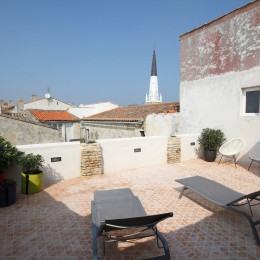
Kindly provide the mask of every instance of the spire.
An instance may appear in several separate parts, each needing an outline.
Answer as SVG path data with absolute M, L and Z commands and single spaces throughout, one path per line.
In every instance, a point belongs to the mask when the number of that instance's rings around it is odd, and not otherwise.
M 153 52 L 152 67 L 151 71 L 150 84 L 149 92 L 148 96 L 146 93 L 146 103 L 158 103 L 162 102 L 162 96 L 159 94 L 158 85 L 157 71 L 156 58 L 155 49 Z
M 156 58 L 155 49 L 153 52 L 152 67 L 151 72 L 151 76 L 157 76 L 157 71 Z

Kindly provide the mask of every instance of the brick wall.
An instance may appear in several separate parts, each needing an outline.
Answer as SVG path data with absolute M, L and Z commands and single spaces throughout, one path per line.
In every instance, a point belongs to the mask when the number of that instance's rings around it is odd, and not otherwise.
M 171 137 L 168 139 L 167 152 L 167 163 L 171 164 L 178 163 L 181 161 L 181 141 L 179 137 Z
M 89 143 L 87 144 L 81 144 L 81 174 L 82 176 L 101 175 L 103 172 L 103 162 L 101 148 L 98 143 Z

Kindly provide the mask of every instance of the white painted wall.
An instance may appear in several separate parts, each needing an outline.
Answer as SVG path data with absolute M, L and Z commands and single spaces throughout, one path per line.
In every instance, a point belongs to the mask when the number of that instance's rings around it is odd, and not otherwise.
M 102 148 L 102 153 L 104 160 L 104 172 L 111 172 L 122 171 L 128 169 L 140 168 L 143 167 L 157 165 L 161 165 L 167 163 L 167 143 L 168 139 L 167 136 L 158 136 L 156 137 L 143 137 L 115 139 L 97 140 L 97 144 L 98 142 Z M 133 152 L 137 148 L 141 148 L 141 152 Z
M 170 137 L 171 135 L 176 133 L 178 129 L 179 119 L 179 113 L 169 113 L 165 114 L 152 114 L 147 116 L 144 123 L 145 135 L 146 136 L 157 136 L 164 135 Z
M 74 115 L 81 119 L 88 116 L 92 115 L 92 114 L 94 111 L 94 109 L 89 107 L 79 107 L 75 108 L 69 108 L 68 111 L 69 112 Z
M 70 108 L 71 107 L 75 107 L 75 106 L 61 101 L 57 99 L 53 98 L 49 98 L 49 99 L 44 98 L 31 102 L 25 103 L 24 106 L 24 110 L 30 109 L 34 109 L 51 110 L 66 110 Z
M 200 134 L 198 133 L 196 134 L 187 134 L 177 135 L 175 136 L 180 137 L 181 141 L 181 161 L 191 160 L 193 159 L 197 159 L 199 154 L 199 149 L 198 138 Z
M 21 151 L 28 153 L 38 154 L 42 155 L 45 161 L 44 164 L 44 184 L 46 185 L 63 179 L 67 179 L 80 176 L 80 167 L 81 161 L 80 146 L 80 142 L 72 142 L 70 143 L 54 143 L 42 144 L 22 145 L 18 145 L 17 148 Z M 61 161 L 57 162 L 51 162 L 51 158 L 55 157 L 61 157 Z
M 69 108 L 68 111 L 72 114 L 82 119 L 82 118 L 86 117 L 103 112 L 109 110 L 119 107 L 118 105 L 111 102 L 102 102 L 104 103 L 100 103 L 85 105 L 81 104 L 79 107 L 75 108 Z
M 223 75 L 211 77 L 193 81 L 185 82 L 181 82 L 180 87 L 180 102 L 181 106 L 180 117 L 180 134 L 189 134 L 200 133 L 203 128 L 216 128 L 220 129 L 224 132 L 227 139 L 230 139 L 238 137 L 245 139 L 247 143 L 246 147 L 239 156 L 239 161 L 243 163 L 249 163 L 248 156 L 248 152 L 260 139 L 260 115 L 249 116 L 243 114 L 241 109 L 242 105 L 242 88 L 257 86 L 260 86 L 260 67 L 258 67 L 247 71 L 227 73 Z

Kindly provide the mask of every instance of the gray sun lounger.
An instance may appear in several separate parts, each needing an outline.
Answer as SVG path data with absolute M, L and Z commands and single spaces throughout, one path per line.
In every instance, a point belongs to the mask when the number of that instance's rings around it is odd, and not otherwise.
M 164 249 L 164 255 L 150 258 L 148 259 L 170 259 L 170 253 L 167 242 L 165 239 L 157 229 L 156 225 L 161 221 L 173 216 L 173 212 L 155 215 L 147 215 L 138 197 L 134 195 L 132 191 L 128 188 L 124 189 L 106 190 L 94 191 L 94 199 L 91 203 L 92 223 L 93 254 L 93 259 L 101 259 L 105 257 L 105 246 L 106 242 L 117 241 L 127 241 L 151 236 L 155 236 L 157 240 L 157 246 Z M 99 258 L 98 249 L 98 237 L 102 237 L 103 254 Z M 127 235 L 122 236 L 111 234 L 112 231 L 118 231 L 120 230 L 126 230 L 128 231 Z
M 260 200 L 259 195 L 260 197 L 260 190 L 249 194 L 244 194 L 231 189 L 219 183 L 205 178 L 200 176 L 196 176 L 192 177 L 174 180 L 184 186 L 181 191 L 179 198 L 181 198 L 185 190 L 189 189 L 196 193 L 207 200 L 220 206 L 224 208 L 237 213 L 243 216 L 248 220 L 250 225 L 257 244 L 260 245 L 260 239 L 256 227 L 260 222 L 260 220 L 254 222 L 253 217 L 252 206 L 258 205 Z M 248 205 L 250 210 L 250 214 L 247 213 L 238 208 L 243 205 Z M 251 203 L 254 201 L 254 204 Z

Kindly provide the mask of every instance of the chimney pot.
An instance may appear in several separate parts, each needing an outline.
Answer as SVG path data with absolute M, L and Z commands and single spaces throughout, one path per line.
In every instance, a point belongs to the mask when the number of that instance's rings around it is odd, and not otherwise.
M 38 100 L 38 98 L 36 94 L 32 94 L 31 100 L 34 101 Z

